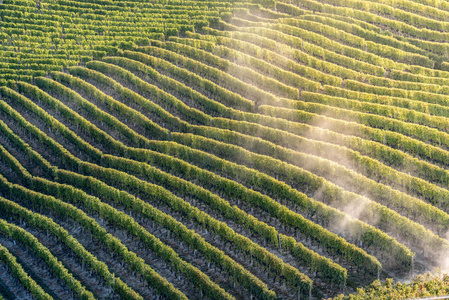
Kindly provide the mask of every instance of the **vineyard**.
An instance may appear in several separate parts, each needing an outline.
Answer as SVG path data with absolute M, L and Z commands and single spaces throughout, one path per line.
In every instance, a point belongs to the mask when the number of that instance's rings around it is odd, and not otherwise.
M 429 0 L 254 0 L 250 1 L 128 0 L 0 0 L 0 299 L 324 299 L 357 293 L 356 299 L 404 298 L 449 294 L 449 276 L 418 275 L 431 271 L 449 272 L 449 2 Z

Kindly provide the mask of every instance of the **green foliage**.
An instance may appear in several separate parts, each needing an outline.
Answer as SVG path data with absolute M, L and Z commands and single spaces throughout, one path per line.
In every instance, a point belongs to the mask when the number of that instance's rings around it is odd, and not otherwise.
M 292 285 L 296 285 L 299 279 L 305 287 L 308 287 L 311 281 L 307 277 L 286 264 L 281 270 L 273 267 L 281 263 L 279 259 L 248 239 L 238 235 L 224 223 L 215 220 L 176 197 L 170 196 L 168 191 L 162 190 L 160 187 L 154 186 L 120 172 L 114 172 L 92 164 L 84 163 L 70 154 L 64 154 L 64 149 L 47 138 L 49 142 L 54 144 L 52 149 L 61 155 L 67 156 L 67 160 L 74 164 L 74 169 L 81 170 L 91 176 L 94 175 L 108 182 L 117 184 L 121 187 L 130 187 L 142 191 L 146 197 L 156 197 L 159 201 L 164 200 L 175 208 L 182 209 L 184 214 L 194 214 L 190 216 L 199 220 L 206 220 L 207 222 L 202 225 L 215 230 L 221 236 L 236 244 L 237 247 L 251 252 L 254 251 L 254 255 L 276 271 L 286 272 L 284 274 Z M 248 282 L 251 290 L 257 291 L 257 294 L 265 294 L 265 297 L 272 298 L 272 292 L 265 287 L 240 267 L 239 272 L 243 282 Z M 190 265 L 187 265 L 187 275 L 191 277 L 193 281 L 202 286 L 205 291 L 212 294 L 214 284 L 207 281 L 209 279 L 200 280 L 204 275 L 198 275 L 198 271 Z M 115 165 L 121 160 L 108 160 L 107 156 L 102 159 L 104 164 L 108 165 Z M 69 178 L 67 176 L 57 173 L 53 176 L 61 178 Z M 90 187 L 92 183 L 89 179 L 83 188 Z M 35 129 L 35 135 L 43 136 L 41 131 Z M 218 261 L 222 264 L 229 265 L 229 261 Z M 99 190 L 100 194 L 106 191 L 104 187 Z M 123 176 L 128 179 L 124 182 L 120 180 Z M 179 270 L 185 270 L 186 266 L 182 267 L 182 262 Z M 178 223 L 171 228 L 177 228 L 181 225 Z M 235 277 L 237 270 L 231 270 Z M 134 166 L 128 162 L 124 166 Z M 207 254 L 207 257 L 213 257 L 214 255 Z M 223 258 L 222 254 L 216 258 Z M 54 124 L 60 122 L 53 120 Z M 158 247 L 164 249 L 163 245 Z M 196 243 L 191 240 L 190 243 Z M 72 180 L 68 181 L 73 184 Z M 119 219 L 123 220 L 123 216 Z M 14 134 L 10 133 L 11 137 Z
M 94 270 L 110 285 L 121 295 L 130 299 L 142 299 L 142 297 L 136 293 L 117 277 L 114 281 L 114 275 L 110 273 L 106 265 L 102 262 L 97 260 L 93 255 L 86 251 L 84 247 L 63 228 L 61 227 L 51 219 L 24 208 L 18 204 L 4 198 L 0 197 L 0 205 L 4 214 L 12 216 L 20 220 L 26 221 L 28 225 L 35 227 L 41 230 L 47 230 L 56 236 L 60 242 L 64 243 L 86 262 Z M 53 207 L 54 197 L 41 197 L 35 193 L 28 193 L 28 199 L 33 202 L 38 201 L 40 205 L 45 205 L 45 202 L 40 202 L 47 200 L 51 207 Z M 17 187 L 14 190 L 14 195 L 20 196 L 24 189 L 23 187 L 14 186 L 6 184 L 2 176 L 2 181 L 1 188 L 8 190 L 12 187 Z M 43 292 L 40 288 L 35 287 L 35 282 L 33 285 L 28 279 L 26 284 L 35 292 L 37 297 Z M 58 207 L 55 212 L 67 215 L 69 213 L 67 204 L 65 207 Z M 42 295 L 39 299 L 52 299 L 48 296 Z M 17 272 L 25 273 L 20 267 Z
M 0 220 L 0 230 L 3 234 L 23 243 L 29 247 L 36 253 L 38 257 L 42 258 L 52 271 L 68 285 L 71 289 L 77 293 L 80 298 L 85 299 L 95 299 L 92 293 L 86 290 L 84 286 L 76 279 L 73 276 L 56 257 L 31 234 L 19 227 L 13 224 L 10 224 L 3 220 Z M 45 297 L 37 296 L 37 298 L 46 299 Z M 36 292 L 32 290 L 32 294 L 36 295 Z
M 328 237 L 327 236 L 329 233 L 326 231 L 323 232 L 323 237 L 317 239 L 323 241 L 327 239 L 337 239 L 337 243 L 338 247 L 342 247 L 342 246 L 338 245 L 342 242 L 332 234 L 330 235 L 332 236 Z M 314 227 L 310 221 L 308 221 L 304 220 L 300 215 L 296 214 L 295 213 L 295 218 L 299 218 L 300 223 L 304 222 L 308 225 L 304 225 L 299 226 L 305 228 L 303 230 L 311 226 L 313 229 Z M 68 160 L 69 162 L 70 160 L 72 164 L 75 164 L 73 168 L 78 170 L 77 164 L 79 164 L 78 160 L 74 158 L 69 155 Z M 352 245 L 350 245 L 345 242 L 343 242 L 343 248 L 344 247 L 350 249 L 347 251 L 355 251 L 356 253 L 360 251 L 359 249 L 351 249 L 354 248 Z M 373 273 L 379 267 L 379 263 L 375 260 L 374 261 L 374 265 L 369 268 Z M 72 138 L 77 143 L 83 143 L 83 141 L 76 137 L 72 135 L 71 134 Z M 306 229 L 306 233 L 310 231 L 311 236 L 315 235 L 317 231 L 315 229 L 311 231 Z M 254 244 L 251 246 L 247 245 L 243 246 L 247 249 L 252 249 L 257 246 Z M 65 153 L 60 151 L 57 146 L 53 146 L 52 149 L 56 150 L 58 154 L 59 153 Z M 205 173 L 203 179 L 209 178 L 207 179 L 209 182 L 210 174 Z M 366 260 L 364 259 L 358 258 L 354 261 L 359 261 L 360 265 L 364 264 L 360 262 Z M 98 150 L 94 150 L 91 146 L 91 150 L 88 150 L 89 152 L 94 153 L 98 153 Z M 329 242 L 325 243 L 327 244 L 331 247 L 335 242 Z M 127 151 L 128 155 L 132 155 L 133 151 L 129 151 L 130 149 Z M 366 254 L 362 252 L 359 254 L 362 257 L 366 256 Z M 51 121 L 50 124 L 59 123 L 56 121 Z M 270 199 L 271 203 L 270 205 L 277 203 Z M 256 203 L 258 202 L 255 198 L 252 203 Z M 297 227 L 298 225 L 288 224 L 291 226 Z M 226 235 L 229 239 L 232 235 L 226 234 Z M 280 216 L 284 214 L 282 214 L 278 213 L 275 215 Z M 103 133 L 104 139 L 108 138 L 104 134 Z M 221 226 L 215 226 L 218 230 Z M 138 151 L 139 155 L 139 156 L 136 157 L 141 157 L 142 153 L 141 155 Z M 48 142 L 54 144 L 49 139 Z M 348 259 L 352 260 L 350 255 Z M 53 100 L 53 101 L 56 105 L 57 102 Z M 372 258 L 368 258 L 368 260 L 372 260 Z M 35 109 L 36 111 L 40 111 L 36 108 Z M 93 129 L 92 125 L 91 127 L 91 131 Z M 197 171 L 202 171 L 199 169 L 197 169 Z M 285 208 L 283 208 L 280 210 L 285 210 Z M 64 135 L 68 135 L 66 132 Z M 221 187 L 222 190 L 225 187 Z M 246 241 L 247 244 L 250 241 Z M 44 111 L 42 114 L 45 115 Z M 268 199 L 264 201 L 265 203 Z M 277 208 L 278 211 L 280 208 Z M 292 282 L 296 282 L 294 281 L 289 281 Z M 115 144 L 111 144 L 111 146 L 113 145 Z M 117 147 L 119 146 L 115 146 L 113 147 Z M 86 150 L 89 148 L 85 148 Z M 348 258 L 347 254 L 346 257 Z M 214 228 L 214 226 L 211 227 Z M 83 125 L 86 126 L 88 125 Z M 111 179 L 110 177 L 109 180 Z M 130 184 L 129 182 L 128 185 Z M 225 191 L 227 190 L 226 188 Z M 318 229 L 321 230 L 323 229 Z
M 0 244 L 0 260 L 4 261 L 12 273 L 18 278 L 20 282 L 36 299 L 43 300 L 49 300 L 54 298 L 49 295 L 24 271 L 22 267 L 17 261 L 15 257 L 9 252 L 7 248 Z M 0 197 L 0 203 L 6 199 Z
M 11 60 L 3 59 L 8 51 L 0 50 L 2 62 L 6 62 L 9 68 L 21 70 L 25 76 L 33 76 L 28 64 L 35 64 L 35 70 L 52 71 L 62 71 L 62 66 L 73 65 L 86 62 L 103 57 L 107 54 L 117 54 L 118 48 L 131 50 L 138 46 L 148 45 L 148 39 L 154 39 L 162 41 L 169 37 L 182 35 L 189 31 L 200 30 L 217 20 L 219 13 L 229 13 L 232 1 L 177 1 L 168 3 L 123 2 L 97 1 L 101 4 L 79 1 L 69 1 L 44 3 L 32 1 L 5 1 L 1 5 L 1 13 L 2 29 L 0 39 L 0 43 L 6 46 L 15 46 L 9 54 L 18 60 L 15 66 Z M 0 72 L 0 83 L 4 80 L 18 80 L 15 70 L 9 70 L 5 72 Z M 22 52 L 28 54 L 28 60 L 24 61 Z M 63 53 L 67 54 L 57 59 L 53 59 L 57 55 Z M 20 81 L 31 81 L 20 75 Z M 270 1 L 261 4 L 265 6 L 271 6 Z M 49 59 L 45 64 L 41 64 L 42 59 Z
M 5 120 L 0 120 L 0 184 L 2 217 L 25 221 L 32 227 L 53 234 L 80 258 L 123 298 L 142 298 L 57 224 L 27 208 L 52 210 L 54 214 L 71 218 L 91 233 L 165 297 L 185 300 L 186 296 L 85 213 L 96 215 L 119 227 L 144 244 L 194 284 L 207 298 L 228 299 L 243 295 L 264 299 L 302 295 L 313 289 L 318 297 L 326 284 L 345 290 L 347 281 L 352 282 L 354 268 L 374 279 L 382 269 L 409 272 L 415 251 L 431 262 L 440 258 L 434 253 L 447 252 L 449 244 L 443 237 L 449 228 L 449 174 L 448 71 L 449 5 L 443 1 L 373 0 L 311 0 L 193 1 L 187 0 L 159 1 L 63 0 L 42 2 L 31 0 L 3 0 L 0 6 L 0 111 Z M 131 213 L 146 218 L 168 230 L 237 283 L 239 290 L 223 290 L 219 277 L 210 277 L 136 222 Z M 415 279 L 410 285 L 376 282 L 356 295 L 337 297 L 350 299 L 422 296 L 446 292 L 447 276 L 441 279 L 429 275 Z M 28 245 L 81 299 L 94 297 L 32 235 L 0 219 L 0 231 Z M 21 283 L 37 298 L 49 298 L 0 245 L 1 258 L 14 268 Z M 222 250 L 182 222 L 192 222 L 225 244 Z M 157 203 L 179 218 L 155 208 Z M 267 272 L 264 282 L 254 275 Z M 256 266 L 246 264 L 246 259 L 256 260 Z M 319 246 L 317 253 L 305 245 Z M 298 241 L 296 233 L 310 241 Z
M 338 300 L 385 299 L 406 299 L 430 297 L 446 296 L 449 292 L 449 277 L 446 273 L 442 277 L 429 273 L 419 275 L 413 278 L 411 283 L 394 283 L 392 278 L 387 279 L 383 282 L 377 280 L 365 288 L 359 288 L 355 294 L 351 294 L 346 296 L 342 295 L 338 296 L 332 299 Z

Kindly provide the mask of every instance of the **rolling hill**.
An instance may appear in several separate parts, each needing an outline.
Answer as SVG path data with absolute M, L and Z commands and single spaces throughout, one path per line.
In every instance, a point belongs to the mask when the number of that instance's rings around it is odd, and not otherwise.
M 204 299 L 319 299 L 357 292 L 360 296 L 393 291 L 400 297 L 449 293 L 449 279 L 422 275 L 407 285 L 413 276 L 437 269 L 449 270 L 449 53 L 449 3 L 440 0 L 344 0 L 226 1 L 0 0 L 0 299 Z M 357 290 L 370 284 L 371 290 Z

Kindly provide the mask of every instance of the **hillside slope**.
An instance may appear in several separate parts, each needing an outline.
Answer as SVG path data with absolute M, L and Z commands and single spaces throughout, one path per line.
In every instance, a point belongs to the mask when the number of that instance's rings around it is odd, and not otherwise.
M 265 299 L 326 298 L 353 292 L 377 279 L 393 278 L 402 282 L 433 269 L 447 270 L 449 215 L 449 88 L 449 56 L 447 51 L 449 6 L 442 2 L 410 0 L 396 1 L 327 0 L 259 1 L 133 1 L 3 0 L 0 7 L 0 294 L 6 299 L 130 298 L 135 299 Z

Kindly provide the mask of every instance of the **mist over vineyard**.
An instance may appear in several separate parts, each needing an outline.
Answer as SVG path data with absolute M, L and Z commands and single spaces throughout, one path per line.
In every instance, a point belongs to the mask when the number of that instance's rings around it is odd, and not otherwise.
M 250 1 L 178 0 L 0 0 L 0 299 L 404 299 L 449 294 L 449 103 L 449 2 L 428 0 L 254 0 Z

